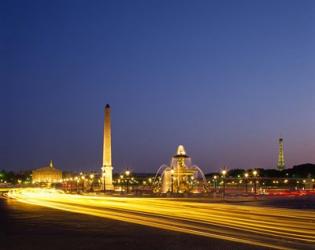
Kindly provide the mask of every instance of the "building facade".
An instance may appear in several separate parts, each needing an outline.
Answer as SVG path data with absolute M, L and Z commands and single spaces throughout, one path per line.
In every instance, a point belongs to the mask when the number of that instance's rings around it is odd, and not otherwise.
M 55 168 L 52 161 L 50 161 L 50 164 L 41 168 L 36 169 L 32 171 L 32 182 L 35 183 L 58 183 L 62 182 L 62 171 L 58 169 Z

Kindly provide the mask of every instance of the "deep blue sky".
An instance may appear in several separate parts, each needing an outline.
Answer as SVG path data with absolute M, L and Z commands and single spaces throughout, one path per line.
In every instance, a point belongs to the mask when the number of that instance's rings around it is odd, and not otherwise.
M 1 114 L 0 131 L 0 167 L 8 170 L 31 169 L 43 165 L 53 159 L 58 167 L 64 170 L 90 170 L 100 168 L 102 156 L 103 107 L 110 102 L 112 109 L 113 164 L 118 172 L 128 167 L 139 172 L 154 172 L 162 163 L 168 163 L 178 144 L 184 144 L 193 161 L 207 172 L 219 169 L 226 165 L 230 168 L 275 167 L 278 153 L 277 138 L 283 135 L 285 144 L 285 157 L 288 167 L 300 163 L 315 161 L 315 1 L 266 0 L 256 1 L 91 1 L 17 1 L 7 0 L 0 3 L 0 85 Z

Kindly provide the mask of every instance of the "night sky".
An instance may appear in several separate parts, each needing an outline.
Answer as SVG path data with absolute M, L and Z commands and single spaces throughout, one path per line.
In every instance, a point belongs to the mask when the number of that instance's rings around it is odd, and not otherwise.
M 284 136 L 286 167 L 315 160 L 315 1 L 264 0 L 258 1 L 147 1 L 20 1 L 9 0 L 0 2 L 0 118 L 0 169 L 13 170 L 33 169 L 47 164 L 51 158 L 61 170 L 96 170 L 100 168 L 102 156 L 103 109 L 107 102 L 112 106 L 113 171 L 118 172 L 128 168 L 138 172 L 154 172 L 161 164 L 169 162 L 178 144 L 183 144 L 194 162 L 207 172 L 218 170 L 225 165 L 229 168 L 249 168 L 253 167 L 274 168 L 277 162 L 278 147 L 277 140 L 279 136 Z

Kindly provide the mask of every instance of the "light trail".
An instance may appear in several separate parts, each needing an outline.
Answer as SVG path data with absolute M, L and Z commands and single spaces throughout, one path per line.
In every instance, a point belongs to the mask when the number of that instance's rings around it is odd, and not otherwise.
M 57 209 L 65 211 L 90 215 L 132 223 L 168 230 L 242 243 L 277 249 L 314 249 L 315 241 L 315 211 L 309 211 L 236 205 L 215 203 L 206 203 L 174 200 L 163 198 L 135 198 L 88 196 L 66 194 L 61 191 L 49 189 L 20 189 L 18 190 L 12 190 L 8 193 L 8 197 L 13 198 L 21 202 Z

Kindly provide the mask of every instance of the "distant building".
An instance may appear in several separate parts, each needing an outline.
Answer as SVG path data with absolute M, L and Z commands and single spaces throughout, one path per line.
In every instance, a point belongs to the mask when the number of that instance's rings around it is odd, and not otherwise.
M 278 170 L 282 171 L 283 170 L 285 169 L 284 151 L 283 142 L 283 138 L 279 138 L 279 149 L 278 162 L 277 166 Z
M 49 165 L 32 171 L 32 179 L 33 183 L 58 183 L 62 181 L 62 171 L 58 169 L 55 168 L 52 161 L 51 160 Z

